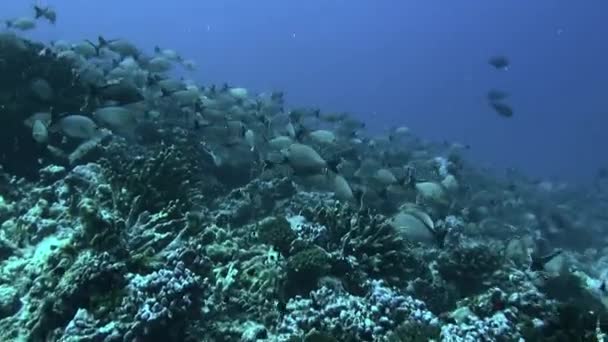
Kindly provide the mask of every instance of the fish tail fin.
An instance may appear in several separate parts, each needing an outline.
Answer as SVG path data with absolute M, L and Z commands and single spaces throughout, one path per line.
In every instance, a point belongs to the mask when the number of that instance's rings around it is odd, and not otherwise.
M 39 5 L 35 5 L 33 6 L 35 13 L 35 19 L 38 19 L 44 15 L 44 9 L 38 6 Z
M 104 37 L 100 36 L 98 36 L 98 44 L 99 48 L 105 47 L 108 46 L 109 42 Z
M 288 158 L 285 156 L 280 160 L 276 161 L 265 158 L 262 157 L 261 153 L 259 153 L 260 159 L 262 163 L 263 167 L 261 168 L 264 170 L 269 170 L 274 168 L 280 165 L 284 165 L 289 162 Z
M 166 89 L 160 88 L 161 94 L 161 98 L 166 98 L 172 95 L 172 93 Z
M 339 174 L 339 166 L 342 161 L 341 158 L 337 157 L 338 158 L 334 158 L 326 162 L 327 166 L 327 170 L 330 170 L 336 174 Z
M 381 199 L 386 200 L 387 200 L 389 195 L 388 190 L 389 189 L 385 187 L 378 191 L 378 195 Z
M 260 156 L 262 164 L 262 170 L 269 170 L 274 168 L 277 164 L 274 162 L 267 159 L 262 159 L 261 156 Z
M 264 143 L 268 143 L 269 141 L 269 140 L 268 136 L 264 133 L 263 134 L 262 132 L 261 137 Z
M 147 78 L 146 79 L 146 84 L 147 86 L 151 86 L 157 84 L 161 79 L 158 75 L 154 74 L 148 74 Z M 161 91 L 164 90 L 161 86 Z
M 416 182 L 420 180 L 416 178 L 416 169 L 413 167 L 409 166 L 405 168 L 405 175 L 397 181 L 402 187 L 414 189 L 415 187 Z
M 301 142 L 304 136 L 308 135 L 310 132 L 310 130 L 303 125 L 298 125 L 298 127 L 295 133 L 295 140 Z
M 85 42 L 91 45 L 95 50 L 96 56 L 100 56 L 100 50 L 102 46 L 100 45 L 102 44 L 96 44 L 91 41 L 87 39 L 85 39 Z
M 438 229 L 431 231 L 432 234 L 439 248 L 444 248 L 446 241 L 448 231 L 449 230 L 445 229 L 436 230 Z
M 88 86 L 87 100 L 85 104 L 87 106 L 91 105 L 90 104 L 90 101 L 93 101 L 93 105 L 99 105 L 100 101 L 99 100 L 101 97 L 101 91 L 102 93 L 103 86 L 98 86 L 92 84 Z
M 412 179 L 409 177 L 406 176 L 402 177 L 397 180 L 397 184 L 402 187 L 406 188 L 410 187 L 412 183 Z
M 203 113 L 205 109 L 204 105 L 200 99 L 196 101 L 194 105 L 194 108 L 196 112 Z
M 361 202 L 365 193 L 365 191 L 364 190 L 360 188 L 355 188 L 357 189 L 353 189 L 353 195 L 356 201 L 359 203 Z
M 88 96 L 91 97 L 97 97 L 97 96 L 100 92 L 100 88 L 97 86 L 93 84 L 90 84 L 88 88 Z
M 61 128 L 59 123 L 58 120 L 52 120 L 52 121 L 48 123 L 47 130 L 50 133 L 55 133 L 59 132 Z

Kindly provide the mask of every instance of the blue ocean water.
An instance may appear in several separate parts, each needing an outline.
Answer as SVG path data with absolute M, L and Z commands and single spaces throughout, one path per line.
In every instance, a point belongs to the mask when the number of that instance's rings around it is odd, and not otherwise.
M 95 38 L 99 35 L 125 38 L 146 49 L 158 46 L 175 49 L 198 63 L 199 69 L 192 77 L 205 83 L 226 82 L 260 91 L 272 89 L 284 90 L 290 104 L 319 106 L 325 110 L 348 111 L 367 122 L 371 130 L 379 131 L 394 125 L 407 125 L 416 134 L 429 139 L 455 141 L 471 145 L 469 156 L 484 165 L 499 169 L 514 167 L 532 176 L 562 179 L 572 182 L 588 183 L 599 167 L 608 165 L 608 155 L 604 150 L 608 143 L 605 97 L 608 86 L 608 71 L 606 67 L 608 24 L 608 2 L 600 0 L 573 2 L 549 0 L 527 1 L 349 1 L 240 1 L 234 0 L 212 1 L 181 0 L 177 1 L 92 1 L 48 0 L 39 3 L 52 6 L 59 12 L 57 25 L 42 24 L 27 36 L 45 40 Z M 499 88 L 509 92 L 515 115 L 509 119 L 497 116 L 489 107 L 484 97 L 489 88 Z M 32 13 L 28 1 L 3 1 L 0 5 L 2 16 L 8 18 Z M 491 69 L 486 58 L 496 54 L 507 55 L 513 64 L 505 71 Z

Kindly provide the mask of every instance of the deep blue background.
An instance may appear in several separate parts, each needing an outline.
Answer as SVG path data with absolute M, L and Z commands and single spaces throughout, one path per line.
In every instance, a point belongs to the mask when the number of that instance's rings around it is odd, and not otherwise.
M 44 24 L 28 35 L 35 38 L 75 40 L 103 35 L 109 38 L 124 37 L 151 51 L 154 45 L 175 49 L 198 62 L 199 70 L 193 77 L 203 82 L 225 82 L 258 90 L 281 89 L 286 91 L 291 104 L 317 105 L 326 110 L 346 110 L 365 120 L 376 130 L 395 125 L 408 125 L 417 135 L 434 140 L 454 140 L 472 145 L 471 157 L 484 165 L 500 168 L 516 167 L 533 176 L 555 177 L 571 181 L 588 182 L 600 166 L 608 164 L 608 103 L 608 1 L 522 0 L 417 1 L 379 0 L 259 0 L 176 0 L 172 1 L 116 0 L 95 1 L 48 0 L 58 11 L 58 24 L 54 27 Z M 511 119 L 500 118 L 487 107 L 483 95 L 491 86 L 511 91 L 515 116 Z M 27 1 L 5 0 L 0 5 L 0 16 L 7 18 L 31 13 Z M 486 63 L 488 56 L 502 52 L 512 59 L 512 68 L 504 72 L 493 70 Z

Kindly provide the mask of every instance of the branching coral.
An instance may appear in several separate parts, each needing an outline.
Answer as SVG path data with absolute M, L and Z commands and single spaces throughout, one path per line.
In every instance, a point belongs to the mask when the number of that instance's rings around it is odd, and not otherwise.
M 198 179 L 196 163 L 191 160 L 173 145 L 169 146 L 158 145 L 147 150 L 133 151 L 122 144 L 119 146 L 112 146 L 107 152 L 101 162 L 106 172 L 109 181 L 118 197 L 115 201 L 121 211 L 127 213 L 132 200 L 139 195 L 142 201 L 140 209 L 152 212 L 158 212 L 171 201 L 179 201 L 180 205 L 188 208 L 192 203 L 193 180 Z M 131 157 L 129 153 L 137 153 L 137 157 Z
M 407 321 L 400 325 L 392 332 L 387 337 L 387 342 L 422 342 L 435 341 L 439 339 L 440 329 L 434 325 L 423 324 L 419 322 Z
M 217 209 L 216 220 L 217 224 L 223 226 L 238 226 L 243 225 L 253 218 L 265 215 L 269 215 L 276 206 L 279 201 L 290 197 L 295 193 L 295 189 L 291 181 L 285 178 L 269 181 L 265 181 L 258 179 L 252 181 L 245 186 L 234 189 L 227 195 L 216 200 L 213 207 Z
M 462 295 L 472 294 L 481 287 L 486 277 L 488 277 L 502 265 L 503 258 L 499 251 L 502 250 L 486 245 L 476 244 L 470 245 L 462 245 L 452 250 L 442 252 L 437 260 L 437 268 L 442 278 L 456 286 L 460 291 Z
M 434 315 L 427 311 L 423 303 L 410 297 L 403 296 L 392 288 L 388 287 L 381 281 L 368 281 L 366 285 L 366 293 L 364 297 L 354 296 L 339 290 L 332 289 L 324 286 L 312 292 L 309 299 L 298 297 L 291 299 L 287 305 L 287 313 L 284 317 L 279 327 L 279 332 L 286 335 L 301 335 L 313 329 L 329 334 L 340 341 L 377 341 L 389 331 L 396 328 L 397 324 L 405 321 L 428 325 L 435 325 L 439 322 Z
M 44 275 L 36 281 L 47 285 L 37 290 L 32 289 L 29 294 L 28 306 L 34 311 L 30 314 L 27 324 L 31 330 L 29 337 L 34 340 L 41 340 L 50 335 L 56 328 L 64 326 L 76 312 L 78 308 L 86 308 L 98 312 L 104 310 L 100 302 L 95 302 L 93 298 L 111 293 L 123 286 L 124 282 L 123 275 L 125 271 L 124 264 L 113 260 L 112 256 L 107 253 L 97 254 L 90 252 L 83 252 L 76 257 L 70 265 L 56 266 L 54 277 Z M 64 268 L 64 272 L 56 271 Z M 42 278 L 47 278 L 44 282 Z
M 289 258 L 287 262 L 287 273 L 288 283 L 285 287 L 289 294 L 298 293 L 305 293 L 313 289 L 316 285 L 318 279 L 322 276 L 328 274 L 331 268 L 331 262 L 330 255 L 324 250 L 317 246 L 312 246 L 296 253 Z
M 323 205 L 313 210 L 304 213 L 309 220 L 322 224 L 327 228 L 327 234 L 319 243 L 329 251 L 338 253 L 343 258 L 354 258 L 359 267 L 370 276 L 380 277 L 392 283 L 396 283 L 422 275 L 425 271 L 425 267 L 415 254 L 411 252 L 408 245 L 394 228 L 387 223 L 384 216 L 367 211 L 356 210 L 346 203 L 332 207 Z
M 272 246 L 284 255 L 288 255 L 291 244 L 297 235 L 291 228 L 290 224 L 282 215 L 277 217 L 271 217 L 264 219 L 258 223 L 258 230 L 257 232 L 259 240 Z

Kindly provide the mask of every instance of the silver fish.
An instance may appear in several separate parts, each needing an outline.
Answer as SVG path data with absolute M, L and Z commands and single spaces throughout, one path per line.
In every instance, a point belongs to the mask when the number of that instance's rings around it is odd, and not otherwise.
M 33 125 L 32 130 L 32 137 L 36 142 L 41 143 L 46 143 L 48 140 L 48 132 L 47 127 L 42 121 L 38 120 L 36 120 Z
M 8 29 L 12 28 L 17 29 L 22 31 L 26 31 L 34 29 L 36 25 L 35 21 L 31 18 L 25 17 L 21 17 L 19 18 L 8 20 L 6 20 L 6 25 Z
M 82 115 L 74 114 L 76 115 L 69 115 L 62 118 L 55 124 L 50 127 L 51 132 L 60 132 L 65 135 L 72 138 L 85 139 L 89 139 L 94 137 L 98 135 L 98 127 L 96 123 L 90 118 L 86 116 Z

